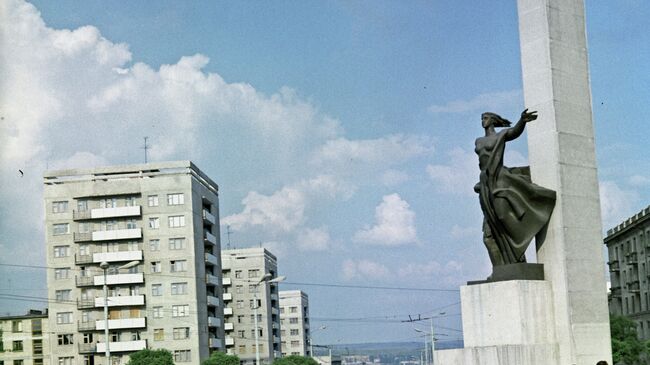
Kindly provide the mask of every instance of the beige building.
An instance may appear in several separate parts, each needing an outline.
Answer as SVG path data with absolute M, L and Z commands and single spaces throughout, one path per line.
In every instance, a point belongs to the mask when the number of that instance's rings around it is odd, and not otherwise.
M 611 288 L 609 296 L 609 310 L 611 314 L 626 316 L 636 322 L 639 338 L 645 340 L 650 339 L 650 206 L 649 206 L 608 231 L 604 241 L 608 251 Z
M 289 291 L 280 291 L 279 295 L 280 301 L 280 313 L 281 327 L 282 349 L 283 356 L 291 355 L 312 356 L 309 344 L 310 340 L 309 311 L 309 303 L 307 294 L 299 290 L 293 290 Z
M 278 287 L 277 283 L 259 282 L 268 273 L 270 279 L 277 277 L 277 258 L 264 248 L 248 248 L 227 250 L 222 251 L 224 297 L 225 309 L 224 307 L 227 353 L 239 356 L 244 363 L 251 364 L 255 362 L 256 355 L 255 340 L 255 308 L 257 308 L 257 331 L 261 364 L 270 364 L 274 358 L 281 356 L 281 348 L 279 306 Z
M 181 161 L 75 170 L 49 171 L 44 176 L 47 264 L 49 268 L 47 277 L 49 297 L 54 299 L 49 308 L 49 323 L 53 338 L 62 338 L 53 345 L 53 363 L 60 365 L 82 364 L 86 365 L 107 364 L 104 354 L 106 349 L 103 283 L 108 283 L 109 347 L 113 364 L 125 364 L 131 352 L 146 348 L 164 348 L 172 351 L 176 363 L 199 364 L 212 351 L 224 348 L 223 307 L 221 301 L 221 272 L 219 230 L 218 186 L 190 161 Z M 102 262 L 109 263 L 105 273 L 99 266 Z
M 14 316 L 0 317 L 0 365 L 50 365 L 50 339 L 48 325 L 47 314 L 40 311 L 35 311 L 31 310 L 28 314 L 20 316 Z

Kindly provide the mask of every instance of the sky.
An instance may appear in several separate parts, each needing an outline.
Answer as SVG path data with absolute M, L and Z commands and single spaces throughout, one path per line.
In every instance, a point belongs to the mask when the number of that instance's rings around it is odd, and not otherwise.
M 227 245 L 226 225 L 230 227 L 230 247 L 266 247 L 278 257 L 280 274 L 288 276 L 281 289 L 304 289 L 310 297 L 312 326 L 328 327 L 313 334 L 315 344 L 419 340 L 412 325 L 399 322 L 408 316 L 445 314 L 435 320 L 441 340 L 462 338 L 458 286 L 488 276 L 491 267 L 481 239 L 481 211 L 472 188 L 479 175 L 472 141 L 481 135 L 480 114 L 489 110 L 515 121 L 523 107 L 516 1 L 418 1 L 224 2 L 34 1 L 7 0 L 0 5 L 1 64 L 0 68 L 0 263 L 33 266 L 45 266 L 42 189 L 44 170 L 144 162 L 143 137 L 148 136 L 150 161 L 192 160 L 219 185 L 223 248 Z M 645 32 L 650 3 L 627 0 L 618 2 L 587 2 L 587 27 L 595 132 L 604 230 L 650 205 L 650 162 L 647 156 L 649 75 L 650 35 Z M 17 314 L 44 305 L 46 268 L 0 266 L 0 314 Z M 524 137 L 507 145 L 506 166 L 526 165 L 527 148 Z M 443 290 L 394 290 L 375 287 L 430 289 Z M 1 295 L 5 293 L 24 296 L 15 301 Z M 350 288 L 312 284 L 344 285 L 376 288 Z

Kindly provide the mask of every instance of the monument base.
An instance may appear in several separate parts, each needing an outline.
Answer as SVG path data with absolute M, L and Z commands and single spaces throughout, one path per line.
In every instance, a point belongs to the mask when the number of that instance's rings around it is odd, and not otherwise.
M 461 349 L 436 351 L 437 364 L 451 365 L 470 364 L 492 365 L 553 364 L 559 363 L 555 324 L 552 289 L 549 282 L 541 280 L 512 280 L 461 286 L 461 304 L 464 342 L 465 348 Z
M 494 266 L 493 269 L 492 275 L 485 280 L 474 281 L 470 281 L 466 284 L 472 285 L 503 281 L 516 280 L 544 280 L 544 271 L 543 264 L 531 263 L 518 263 L 512 264 Z

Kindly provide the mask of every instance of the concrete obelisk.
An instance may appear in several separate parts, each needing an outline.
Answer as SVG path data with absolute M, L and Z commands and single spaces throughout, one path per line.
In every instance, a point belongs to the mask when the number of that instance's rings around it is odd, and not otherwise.
M 529 159 L 533 181 L 557 192 L 557 202 L 544 240 L 540 247 L 538 242 L 537 261 L 544 264 L 546 280 L 550 282 L 553 294 L 555 326 L 560 364 L 592 365 L 601 359 L 612 363 L 604 262 L 602 251 L 602 234 L 592 115 L 585 26 L 584 0 L 518 0 L 518 10 L 525 107 L 538 111 L 539 119 L 528 126 Z

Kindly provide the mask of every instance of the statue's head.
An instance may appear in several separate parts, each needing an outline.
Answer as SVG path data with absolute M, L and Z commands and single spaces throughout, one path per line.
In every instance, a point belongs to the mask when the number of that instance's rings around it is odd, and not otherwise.
M 484 128 L 488 128 L 489 126 L 500 127 L 509 127 L 511 124 L 511 122 L 495 113 L 490 112 L 486 112 L 481 115 L 483 129 Z

